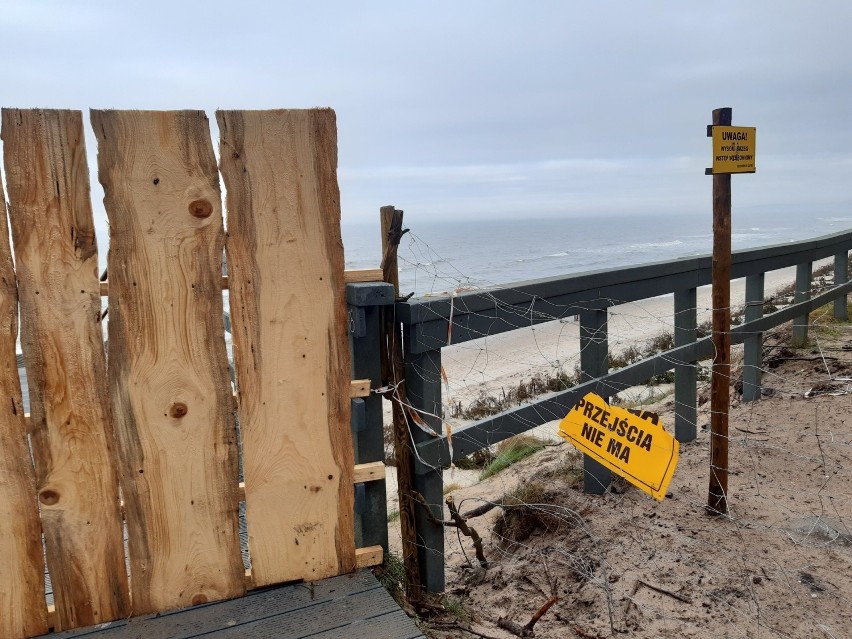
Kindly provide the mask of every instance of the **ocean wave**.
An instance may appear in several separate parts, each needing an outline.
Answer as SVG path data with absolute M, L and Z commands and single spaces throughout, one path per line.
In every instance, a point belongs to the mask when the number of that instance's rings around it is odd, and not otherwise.
M 598 254 L 601 248 L 595 247 L 590 249 L 586 248 L 577 248 L 570 251 L 564 251 L 550 254 L 536 255 L 516 258 L 512 261 L 516 263 L 522 263 L 539 261 L 551 258 L 575 257 L 584 254 Z
M 634 244 L 629 245 L 629 249 L 635 250 L 640 249 L 663 248 L 682 245 L 683 243 L 680 239 L 673 240 L 664 242 L 653 242 Z
M 731 235 L 733 241 L 737 241 L 750 240 L 762 238 L 770 238 L 771 236 L 766 233 L 758 233 L 746 231 L 734 231 Z
M 447 260 L 441 259 L 437 259 L 433 261 L 412 261 L 401 257 L 399 268 L 400 271 L 415 270 L 438 266 L 447 263 Z

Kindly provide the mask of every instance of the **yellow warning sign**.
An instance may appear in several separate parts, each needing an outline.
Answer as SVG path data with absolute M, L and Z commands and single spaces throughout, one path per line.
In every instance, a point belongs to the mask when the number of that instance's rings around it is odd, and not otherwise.
M 712 170 L 713 174 L 752 173 L 756 171 L 755 165 L 756 127 L 712 126 L 713 162 Z
M 559 435 L 570 441 L 582 451 L 657 499 L 663 500 L 678 462 L 679 442 L 663 428 L 657 415 L 611 406 L 595 393 L 589 393 L 576 404 L 560 424 Z

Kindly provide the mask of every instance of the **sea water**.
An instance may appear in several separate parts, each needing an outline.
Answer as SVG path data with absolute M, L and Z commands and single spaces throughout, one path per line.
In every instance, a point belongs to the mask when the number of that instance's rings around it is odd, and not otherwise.
M 398 251 L 401 294 L 436 295 L 447 291 L 495 286 L 533 279 L 709 254 L 712 250 L 712 221 L 710 215 L 630 215 L 536 219 L 522 216 L 512 219 L 431 220 L 426 216 L 406 213 L 404 225 L 411 230 L 403 238 Z M 774 211 L 753 212 L 732 216 L 732 246 L 733 250 L 799 241 L 852 229 L 852 217 L 825 215 L 803 216 L 799 213 L 782 214 Z M 381 262 L 380 231 L 377 217 L 375 224 L 344 223 L 342 227 L 347 269 L 374 268 Z
M 712 251 L 712 223 L 709 215 L 630 215 L 536 219 L 526 216 L 499 220 L 479 219 L 431 220 L 428 216 L 407 213 L 404 224 L 411 231 L 404 235 L 398 252 L 401 294 L 437 295 L 453 291 L 503 285 L 521 281 L 706 254 Z M 732 246 L 734 250 L 803 240 L 852 229 L 852 216 L 820 215 L 805 217 L 795 212 L 785 215 L 776 211 L 733 216 L 732 225 Z M 381 239 L 377 214 L 376 223 L 342 223 L 346 269 L 376 268 L 381 262 Z M 24 411 L 30 412 L 25 369 L 19 368 L 23 391 Z M 231 338 L 226 334 L 226 348 L 231 359 Z

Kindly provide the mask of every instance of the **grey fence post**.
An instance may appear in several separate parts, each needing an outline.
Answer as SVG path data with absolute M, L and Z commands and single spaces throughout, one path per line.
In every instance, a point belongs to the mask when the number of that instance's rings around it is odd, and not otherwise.
M 607 309 L 593 309 L 581 311 L 580 316 L 580 345 L 581 379 L 585 381 L 599 377 L 608 372 L 608 358 Z M 609 470 L 591 457 L 584 455 L 584 492 L 592 494 L 604 494 L 611 481 L 611 474 Z
M 698 362 L 675 366 L 675 437 L 680 442 L 689 442 L 695 440 L 697 432 L 697 370 Z M 695 342 L 697 338 L 697 288 L 685 289 L 674 293 L 674 340 L 675 348 Z
M 390 283 L 358 283 L 346 285 L 346 299 L 348 306 L 350 349 L 352 356 L 352 379 L 370 379 L 372 389 L 381 386 L 380 337 L 380 307 L 394 303 L 394 288 Z M 384 479 L 355 485 L 355 534 L 356 548 L 380 545 L 387 551 L 388 543 L 386 485 Z M 352 399 L 352 428 L 355 463 L 383 461 L 385 456 L 382 399 L 379 395 L 372 394 L 368 397 Z
M 812 262 L 809 261 L 798 265 L 796 271 L 796 284 L 794 302 L 798 303 L 810 299 L 810 293 L 812 273 Z M 794 319 L 793 321 L 791 345 L 796 348 L 804 347 L 807 343 L 808 339 L 808 334 L 809 314 L 805 314 Z
M 441 366 L 441 350 L 431 350 L 421 354 L 411 354 L 410 343 L 405 343 L 405 383 L 408 400 L 423 420 L 438 434 L 442 433 Z M 422 585 L 427 592 L 443 592 L 445 585 L 444 542 L 444 528 L 433 521 L 423 507 L 418 507 L 415 513 L 418 550 L 418 560 Z M 413 484 L 415 490 L 421 494 L 437 519 L 443 519 L 443 484 L 442 469 L 430 467 L 420 461 L 415 449 L 414 469 L 415 473 Z M 411 431 L 415 446 L 433 438 L 415 425 L 411 425 Z
M 835 286 L 848 282 L 848 251 L 844 251 L 835 255 L 834 262 L 834 284 Z M 835 300 L 833 310 L 834 318 L 843 321 L 848 321 L 847 308 L 847 296 L 843 295 Z
M 763 334 L 760 332 L 747 336 L 744 341 L 743 385 L 743 401 L 754 401 L 760 399 L 761 393 L 763 350 Z M 749 322 L 763 317 L 765 273 L 747 276 L 746 281 L 744 322 Z

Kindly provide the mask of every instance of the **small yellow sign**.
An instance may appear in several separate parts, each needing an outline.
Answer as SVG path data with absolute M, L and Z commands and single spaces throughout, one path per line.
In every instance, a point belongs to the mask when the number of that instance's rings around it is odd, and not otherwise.
M 752 173 L 756 171 L 755 165 L 756 127 L 712 126 L 713 154 L 713 164 L 712 168 L 713 174 Z
M 560 424 L 559 435 L 570 441 L 583 452 L 626 479 L 658 500 L 663 500 L 677 465 L 679 454 L 679 442 L 663 428 L 657 415 L 611 406 L 595 393 L 589 393 L 576 404 Z

